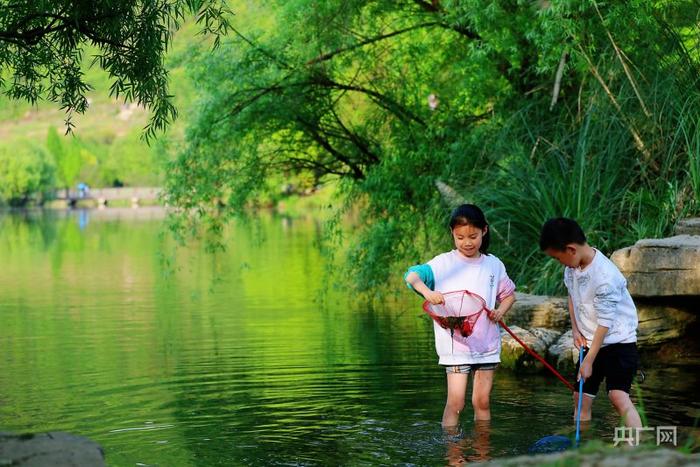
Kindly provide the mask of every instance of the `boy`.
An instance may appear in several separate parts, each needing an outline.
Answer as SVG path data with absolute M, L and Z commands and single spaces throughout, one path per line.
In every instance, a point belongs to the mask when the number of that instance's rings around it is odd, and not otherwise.
M 569 296 L 568 301 L 572 327 L 574 345 L 578 348 L 585 346 L 583 363 L 577 368 L 577 380 L 584 378 L 581 420 L 590 420 L 592 403 L 604 378 L 609 399 L 628 427 L 641 427 L 640 417 L 629 396 L 632 380 L 636 372 L 638 360 L 636 345 L 636 332 L 638 321 L 636 308 L 628 291 L 625 279 L 617 268 L 604 254 L 589 245 L 581 228 L 574 220 L 563 218 L 549 219 L 543 226 L 540 238 L 540 248 L 548 255 L 556 259 L 565 266 L 564 280 Z M 574 392 L 574 417 L 579 393 Z

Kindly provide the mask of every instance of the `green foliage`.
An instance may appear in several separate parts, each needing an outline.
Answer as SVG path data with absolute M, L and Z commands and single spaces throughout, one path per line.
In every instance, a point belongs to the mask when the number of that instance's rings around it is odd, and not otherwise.
M 115 186 L 121 184 L 127 186 L 156 186 L 160 184 L 161 173 L 157 154 L 158 146 L 144 147 L 138 130 L 133 130 L 123 137 L 115 139 L 107 148 L 101 147 L 102 151 L 98 155 L 97 166 L 94 174 L 86 180 L 92 179 L 94 186 Z
M 70 129 L 73 124 L 71 119 L 74 112 L 84 113 L 89 105 L 85 94 L 93 87 L 84 78 L 83 55 L 87 45 L 98 49 L 92 60 L 108 73 L 111 79 L 110 95 L 139 103 L 154 111 L 146 128 L 146 137 L 152 137 L 166 126 L 177 114 L 168 90 L 168 73 L 164 63 L 164 56 L 172 40 L 172 35 L 180 26 L 187 14 L 195 16 L 204 33 L 213 34 L 217 45 L 219 36 L 227 32 L 229 12 L 223 0 L 157 0 L 145 2 L 134 0 L 104 0 L 96 1 L 74 0 L 48 1 L 21 0 L 0 3 L 0 68 L 3 72 L 0 85 L 12 99 L 23 99 L 33 103 L 43 98 L 59 104 L 67 114 L 66 125 Z
M 55 167 L 50 159 L 43 150 L 26 142 L 16 142 L 11 146 L 0 146 L 0 203 L 12 206 L 21 206 L 27 204 L 31 199 L 42 200 L 48 195 L 49 190 L 53 187 Z
M 47 149 L 54 159 L 56 167 L 56 174 L 60 183 L 65 188 L 72 188 L 77 183 L 79 174 L 85 163 L 91 164 L 95 164 L 95 156 L 86 149 L 78 138 L 70 137 L 63 139 L 58 133 L 55 127 L 50 127 L 48 131 L 46 143 Z
M 538 251 L 539 226 L 549 217 L 563 215 L 578 218 L 594 244 L 608 253 L 639 236 L 667 234 L 680 216 L 698 213 L 699 154 L 697 100 L 700 95 L 697 23 L 690 2 L 596 2 L 577 0 L 562 2 L 521 2 L 482 0 L 467 2 L 323 2 L 297 0 L 270 4 L 263 28 L 250 27 L 212 54 L 199 54 L 190 70 L 202 95 L 186 135 L 186 146 L 168 172 L 169 201 L 194 215 L 180 225 L 203 219 L 215 231 L 228 216 L 272 195 L 280 181 L 304 176 L 320 182 L 338 178 L 345 209 L 358 215 L 349 254 L 359 289 L 377 289 L 411 262 L 423 261 L 451 246 L 446 226 L 447 205 L 436 188 L 436 181 L 444 181 L 485 208 L 494 229 L 493 251 L 503 258 L 522 290 L 549 292 L 561 290 L 560 269 Z

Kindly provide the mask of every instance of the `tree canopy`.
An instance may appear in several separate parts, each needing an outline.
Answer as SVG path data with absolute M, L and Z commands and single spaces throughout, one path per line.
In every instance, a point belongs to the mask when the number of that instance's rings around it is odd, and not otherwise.
M 261 25 L 249 24 L 213 54 L 201 54 L 191 69 L 202 96 L 190 122 L 185 148 L 169 172 L 170 201 L 216 228 L 221 212 L 236 212 L 296 174 L 313 185 L 336 179 L 342 188 L 341 204 L 359 209 L 358 230 L 350 254 L 361 288 L 383 285 L 391 272 L 450 247 L 444 220 L 449 208 L 437 185 L 485 207 L 495 236 L 494 246 L 525 289 L 551 291 L 561 286 L 555 265 L 539 255 L 536 239 L 542 222 L 551 216 L 564 215 L 579 218 L 596 246 L 608 251 L 641 236 L 667 232 L 679 216 L 698 211 L 700 187 L 699 71 L 697 5 L 693 1 L 655 2 L 628 0 L 622 2 L 481 0 L 469 1 L 335 1 L 295 0 L 266 3 L 269 16 Z
M 85 46 L 89 45 L 98 50 L 91 60 L 108 72 L 112 81 L 110 92 L 113 96 L 136 102 L 152 110 L 152 116 L 145 130 L 146 137 L 152 137 L 178 115 L 168 91 L 168 74 L 164 62 L 164 57 L 174 33 L 189 15 L 194 15 L 202 33 L 214 34 L 216 45 L 220 36 L 227 32 L 230 13 L 224 0 L 1 0 L 0 5 L 0 88 L 11 98 L 28 100 L 33 103 L 40 99 L 46 99 L 58 103 L 67 114 L 66 123 L 70 130 L 72 113 L 83 113 L 89 105 L 85 93 L 92 88 L 84 79 L 83 71 Z

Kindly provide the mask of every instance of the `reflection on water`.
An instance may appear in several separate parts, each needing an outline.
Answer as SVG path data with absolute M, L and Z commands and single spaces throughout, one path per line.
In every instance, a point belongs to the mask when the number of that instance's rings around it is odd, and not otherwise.
M 263 216 L 258 221 L 231 226 L 226 253 L 205 255 L 201 244 L 178 250 L 161 234 L 163 211 L 127 209 L 46 214 L 41 212 L 0 217 L 0 431 L 68 431 L 88 436 L 103 445 L 110 465 L 270 465 L 447 464 L 451 465 L 523 453 L 544 435 L 572 435 L 571 396 L 561 382 L 545 375 L 518 375 L 499 369 L 495 375 L 491 424 L 474 424 L 469 406 L 463 414 L 459 433 L 442 432 L 440 420 L 445 401 L 445 373 L 436 365 L 431 324 L 422 314 L 416 297 L 406 294 L 400 301 L 371 306 L 355 302 L 343 287 L 336 288 L 324 278 L 326 259 L 316 246 L 321 227 L 313 220 Z M 698 381 L 697 367 L 648 366 L 641 389 L 649 425 L 681 425 L 681 443 L 700 412 L 694 396 Z M 594 420 L 583 434 L 584 439 L 612 440 L 617 419 L 604 396 L 594 404 Z
M 445 457 L 449 466 L 459 466 L 469 462 L 483 462 L 491 459 L 490 453 L 491 449 L 490 445 L 491 421 L 478 420 L 473 422 L 473 426 L 470 434 L 466 435 L 461 426 L 444 429 L 444 441 L 447 447 Z

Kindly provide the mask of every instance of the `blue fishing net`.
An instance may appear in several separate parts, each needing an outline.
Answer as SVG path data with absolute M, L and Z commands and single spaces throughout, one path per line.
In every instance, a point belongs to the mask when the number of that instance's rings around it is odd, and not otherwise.
M 563 451 L 571 447 L 572 443 L 571 439 L 565 436 L 557 435 L 551 435 L 540 439 L 530 447 L 528 451 L 530 454 L 547 453 L 558 452 Z

